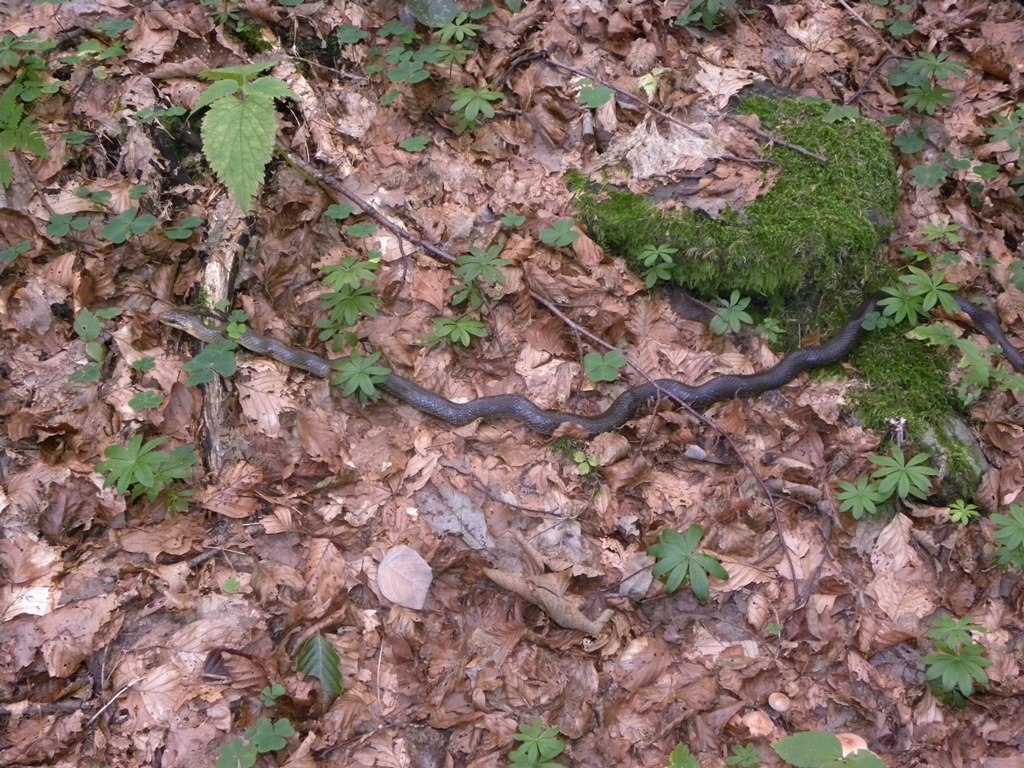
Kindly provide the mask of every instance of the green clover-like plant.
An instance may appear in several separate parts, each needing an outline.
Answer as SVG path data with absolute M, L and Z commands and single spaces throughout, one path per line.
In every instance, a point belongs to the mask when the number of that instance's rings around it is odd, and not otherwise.
M 688 582 L 694 594 L 700 602 L 707 602 L 710 596 L 708 575 L 720 580 L 727 580 L 730 576 L 717 558 L 697 551 L 704 533 L 701 525 L 693 524 L 683 533 L 670 529 L 663 530 L 658 542 L 647 549 L 647 553 L 657 560 L 652 574 L 665 582 L 666 591 L 672 593 Z
M 570 246 L 579 238 L 581 233 L 576 229 L 576 223 L 571 220 L 558 220 L 551 227 L 545 228 L 540 232 L 541 241 L 547 245 L 551 245 L 562 247 Z
M 597 352 L 590 352 L 585 355 L 583 363 L 585 372 L 593 382 L 610 382 L 618 380 L 620 370 L 628 363 L 624 354 L 618 350 L 612 350 L 604 354 Z
M 651 288 L 658 283 L 669 281 L 672 275 L 672 270 L 675 265 L 674 256 L 679 250 L 666 244 L 656 245 L 649 245 L 643 247 L 639 254 L 640 261 L 646 268 L 644 275 L 646 287 Z

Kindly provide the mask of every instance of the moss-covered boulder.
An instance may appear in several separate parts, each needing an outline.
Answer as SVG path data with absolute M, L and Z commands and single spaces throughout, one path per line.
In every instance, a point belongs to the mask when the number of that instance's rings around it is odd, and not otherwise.
M 827 158 L 827 164 L 780 146 L 769 147 L 764 154 L 783 168 L 772 189 L 741 212 L 727 211 L 716 220 L 700 213 L 667 213 L 641 195 L 591 184 L 591 180 L 574 179 L 580 213 L 595 240 L 642 270 L 638 257 L 645 246 L 666 244 L 678 249 L 673 277 L 678 284 L 707 299 L 738 290 L 761 301 L 777 319 L 788 320 L 792 331 L 818 328 L 822 317 L 828 326 L 838 324 L 862 301 L 864 293 L 892 280 L 894 271 L 879 255 L 889 236 L 898 198 L 896 170 L 887 136 L 877 123 L 860 117 L 832 119 L 830 102 L 755 94 L 742 98 L 737 111 L 759 115 L 764 130 L 778 133 L 784 140 Z
M 705 299 L 729 295 L 734 289 L 753 297 L 783 328 L 782 348 L 793 349 L 803 337 L 815 332 L 826 336 L 849 318 L 868 293 L 896 282 L 898 269 L 884 258 L 900 188 L 889 139 L 877 123 L 835 108 L 830 102 L 794 97 L 770 88 L 753 91 L 739 100 L 737 112 L 758 114 L 763 129 L 828 160 L 827 164 L 779 145 L 766 148 L 765 155 L 783 170 L 770 191 L 741 211 L 727 211 L 716 219 L 698 212 L 664 211 L 647 198 L 577 175 L 570 177 L 580 215 L 595 240 L 642 272 L 641 253 L 646 246 L 668 245 L 676 249 L 673 281 Z M 949 494 L 970 496 L 980 479 L 976 463 L 966 461 L 961 441 L 949 426 L 958 409 L 948 384 L 948 360 L 940 353 L 903 337 L 904 328 L 872 333 L 850 360 L 864 372 L 870 386 L 855 397 L 861 420 L 869 427 L 884 432 L 890 423 L 905 420 L 908 436 L 920 449 L 940 454 L 935 462 L 945 466 Z

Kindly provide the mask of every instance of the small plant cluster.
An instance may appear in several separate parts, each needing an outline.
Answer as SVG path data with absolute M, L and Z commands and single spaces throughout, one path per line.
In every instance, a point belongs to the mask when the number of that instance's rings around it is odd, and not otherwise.
M 133 501 L 144 495 L 152 502 L 175 481 L 189 479 L 197 459 L 192 445 L 183 445 L 170 450 L 161 451 L 156 450 L 168 440 L 165 435 L 147 441 L 140 435 L 135 435 L 126 446 L 110 445 L 104 452 L 105 460 L 97 466 L 97 470 L 106 476 L 104 487 L 114 487 L 119 494 L 129 493 Z M 174 489 L 169 492 L 167 500 L 168 509 L 172 512 L 181 512 L 185 510 L 192 495 L 190 490 Z
M 964 64 L 951 58 L 948 52 L 921 53 L 893 68 L 889 74 L 890 83 L 896 88 L 902 90 L 901 102 L 905 109 L 933 115 L 939 107 L 948 106 L 952 99 L 952 90 L 938 85 L 950 78 L 962 77 L 967 70 Z M 972 157 L 957 157 L 945 152 L 937 162 L 913 167 L 910 171 L 911 178 L 917 186 L 934 187 L 945 182 L 950 175 L 958 172 L 969 174 L 967 186 L 974 207 L 981 207 L 986 182 L 995 181 L 1005 170 L 996 163 L 978 162 Z M 1024 175 L 1018 171 L 1024 139 L 1024 107 L 1014 104 L 1007 115 L 994 115 L 994 125 L 985 129 L 992 142 L 1005 142 L 1017 163 L 1018 173 L 1008 181 L 1018 196 L 1024 196 Z M 895 138 L 893 143 L 905 155 L 915 155 L 929 146 L 923 128 L 918 127 Z M 895 35 L 910 34 L 914 26 L 904 18 L 883 23 Z M 891 120 L 889 124 L 898 125 L 907 119 L 900 114 Z M 897 5 L 896 10 L 904 14 L 911 9 L 905 5 Z M 1014 163 L 1004 163 L 1006 170 L 1013 168 Z
M 689 0 L 684 10 L 675 19 L 675 25 L 682 27 L 702 26 L 706 31 L 712 31 L 722 26 L 731 18 L 737 15 L 737 0 Z
M 440 70 L 446 68 L 449 74 L 454 67 L 463 65 L 478 51 L 478 34 L 484 28 L 481 23 L 495 8 L 489 4 L 474 10 L 459 11 L 453 4 L 410 3 L 409 7 L 419 22 L 434 29 L 430 41 L 424 41 L 423 36 L 414 29 L 397 20 L 389 22 L 376 31 L 376 37 L 392 43 L 389 47 L 371 46 L 366 50 L 371 63 L 365 69 L 365 74 L 370 77 L 383 74 L 389 84 L 397 86 L 418 84 L 429 80 Z M 486 84 L 481 87 L 452 87 L 450 91 L 452 99 L 449 110 L 455 132 L 460 134 L 475 127 L 483 119 L 490 119 L 496 116 L 495 105 L 504 98 L 503 94 L 493 91 Z M 370 39 L 369 33 L 352 24 L 346 24 L 336 29 L 336 39 L 341 46 L 362 45 Z M 386 92 L 380 100 L 381 105 L 388 106 L 402 97 L 401 91 L 394 89 Z
M 99 212 L 109 203 L 113 196 L 109 190 L 91 190 L 86 187 L 79 187 L 72 191 L 75 196 L 87 200 L 98 209 L 91 212 L 52 214 L 46 229 L 48 236 L 59 239 L 86 232 L 97 220 L 103 222 L 98 238 L 120 246 L 133 237 L 140 237 L 151 231 L 156 231 L 171 240 L 189 240 L 204 221 L 201 217 L 193 215 L 184 218 L 181 222 L 165 228 L 156 228 L 158 221 L 152 214 L 142 213 L 139 203 L 121 212 L 104 217 Z M 150 191 L 149 185 L 139 184 L 128 189 L 128 198 L 133 201 L 141 201 Z
M 501 257 L 501 246 L 493 245 L 484 250 L 474 246 L 469 248 L 469 252 L 456 258 L 455 274 L 461 281 L 449 289 L 453 307 L 466 307 L 473 313 L 478 313 L 485 303 L 487 289 L 507 283 L 500 268 L 510 266 L 511 262 Z M 468 347 L 474 339 L 487 337 L 486 325 L 478 317 L 468 313 L 457 318 L 439 317 L 433 319 L 435 330 L 427 340 L 431 345 L 446 341 Z
M 951 315 L 960 311 L 954 295 L 959 287 L 946 281 L 943 271 L 928 272 L 911 264 L 908 274 L 902 275 L 897 286 L 884 288 L 885 297 L 879 303 L 883 311 L 870 313 L 864 323 L 865 330 L 877 330 L 905 323 L 914 326 L 907 335 L 941 348 L 953 348 L 961 353 L 960 367 L 963 371 L 958 387 L 958 395 L 965 405 L 973 403 L 985 389 L 994 386 L 1007 391 L 1024 392 L 1024 378 L 993 364 L 992 357 L 1001 353 L 996 345 L 983 350 L 970 339 L 960 339 L 949 325 L 941 323 L 918 325 L 937 306 Z M 960 236 L 956 227 L 936 225 L 925 229 L 924 235 L 933 241 L 944 240 L 955 244 Z M 919 261 L 930 259 L 929 254 L 907 248 L 904 255 Z M 951 261 L 957 256 L 954 252 L 946 252 L 944 258 Z
M 972 633 L 985 633 L 986 629 L 970 623 L 967 619 L 955 619 L 945 616 L 934 620 L 926 636 L 934 641 L 936 651 L 924 657 L 923 662 L 926 669 L 925 678 L 937 692 L 949 698 L 954 704 L 961 705 L 973 694 L 976 685 L 985 686 L 989 679 L 985 670 L 993 664 L 986 656 L 987 650 L 983 644 L 975 642 Z
M 1024 505 L 1011 505 L 1006 515 L 998 514 L 992 516 L 992 520 L 996 526 L 995 538 L 997 546 L 997 565 L 1024 571 Z
M 564 751 L 565 745 L 559 737 L 559 727 L 545 728 L 541 720 L 537 717 L 531 725 L 520 725 L 513 738 L 517 741 L 521 742 L 518 748 L 509 753 L 509 768 L 563 768 L 561 764 L 553 761 Z
M 877 516 L 894 509 L 895 500 L 925 499 L 929 495 L 932 482 L 930 478 L 938 474 L 937 470 L 927 464 L 930 455 L 919 453 L 908 459 L 900 447 L 894 446 L 888 455 L 872 455 L 868 459 L 876 468 L 869 477 L 861 475 L 854 483 L 839 482 L 840 492 L 838 496 L 842 503 L 839 510 L 850 513 L 856 521 L 868 515 Z

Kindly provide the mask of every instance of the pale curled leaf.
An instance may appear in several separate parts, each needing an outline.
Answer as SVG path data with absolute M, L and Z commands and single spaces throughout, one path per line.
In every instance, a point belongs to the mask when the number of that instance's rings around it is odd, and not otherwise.
M 423 609 L 432 579 L 432 570 L 428 563 L 413 549 L 403 544 L 391 548 L 385 554 L 378 568 L 378 586 L 382 595 L 392 602 L 407 608 L 418 610 Z

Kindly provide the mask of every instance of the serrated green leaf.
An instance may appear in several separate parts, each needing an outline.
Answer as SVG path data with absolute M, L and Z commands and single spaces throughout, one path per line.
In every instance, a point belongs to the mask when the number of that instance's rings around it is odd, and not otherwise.
M 238 92 L 241 86 L 235 79 L 226 79 L 214 82 L 201 96 L 193 110 L 195 112 L 215 102 L 228 97 Z
M 236 81 L 247 80 L 275 66 L 279 62 L 271 60 L 257 63 L 222 67 L 214 70 L 208 70 L 200 73 L 199 77 L 210 80 L 215 81 L 226 79 L 232 79 Z
M 290 99 L 294 100 L 297 98 L 288 85 L 283 81 L 274 77 L 261 77 L 251 83 L 246 84 L 243 89 L 244 94 L 253 98 L 278 99 L 285 100 Z
M 272 155 L 277 126 L 276 114 L 272 100 L 257 98 L 239 99 L 232 96 L 218 101 L 211 105 L 202 123 L 203 152 L 216 174 L 227 187 L 242 211 L 248 211 L 262 181 L 265 168 Z

